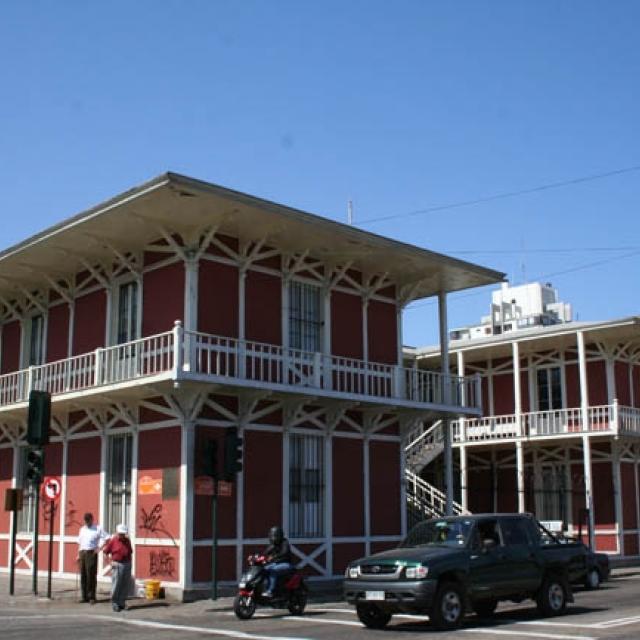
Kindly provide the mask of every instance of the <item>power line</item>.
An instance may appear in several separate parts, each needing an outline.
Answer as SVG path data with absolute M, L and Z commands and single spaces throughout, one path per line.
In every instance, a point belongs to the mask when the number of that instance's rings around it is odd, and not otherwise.
M 403 213 L 392 214 L 376 218 L 368 219 L 359 222 L 357 226 L 366 226 L 373 223 L 405 217 L 408 217 L 480 204 L 544 191 L 602 179 L 633 172 L 640 171 L 640 164 L 628 167 L 597 174 L 593 174 L 572 179 L 545 184 L 530 188 L 506 192 L 459 202 L 425 208 Z
M 607 252 L 632 251 L 640 250 L 640 246 L 622 246 L 620 247 L 588 247 L 546 248 L 533 248 L 529 249 L 525 248 L 516 250 L 506 249 L 459 250 L 444 250 L 439 253 L 455 255 L 490 254 L 519 254 L 542 253 L 576 253 Z
M 554 272 L 539 275 L 533 278 L 534 281 L 541 281 L 553 277 L 555 277 L 603 265 L 615 261 L 635 256 L 640 254 L 640 249 L 622 255 L 588 263 L 574 267 Z M 484 295 L 485 290 L 480 290 L 467 293 L 455 295 L 455 300 L 471 297 L 479 295 Z M 411 311 L 419 308 L 436 304 L 435 300 L 428 301 L 414 305 L 407 306 L 406 311 Z M 493 285 L 484 285 L 488 287 Z

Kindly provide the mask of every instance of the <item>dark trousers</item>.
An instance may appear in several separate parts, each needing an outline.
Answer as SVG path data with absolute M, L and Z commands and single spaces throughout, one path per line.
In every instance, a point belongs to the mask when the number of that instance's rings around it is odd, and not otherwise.
M 81 578 L 82 600 L 96 600 L 96 595 L 97 570 L 98 560 L 98 556 L 96 552 L 92 551 L 80 551 L 80 570 Z

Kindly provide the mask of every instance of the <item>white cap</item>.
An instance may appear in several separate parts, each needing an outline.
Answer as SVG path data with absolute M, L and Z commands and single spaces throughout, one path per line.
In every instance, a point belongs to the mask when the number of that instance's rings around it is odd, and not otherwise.
M 119 534 L 123 534 L 127 535 L 128 533 L 128 527 L 124 524 L 118 524 L 116 528 L 116 532 Z

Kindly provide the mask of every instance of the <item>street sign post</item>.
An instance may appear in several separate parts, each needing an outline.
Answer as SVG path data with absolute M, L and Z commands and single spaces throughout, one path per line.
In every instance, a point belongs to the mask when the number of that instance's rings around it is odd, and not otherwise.
M 52 584 L 53 543 L 54 523 L 54 519 L 56 511 L 56 506 L 60 497 L 62 485 L 60 479 L 56 477 L 44 477 L 41 487 L 41 492 L 45 507 L 45 514 L 48 513 L 49 521 L 49 548 L 48 567 L 47 590 L 47 598 L 51 600 Z

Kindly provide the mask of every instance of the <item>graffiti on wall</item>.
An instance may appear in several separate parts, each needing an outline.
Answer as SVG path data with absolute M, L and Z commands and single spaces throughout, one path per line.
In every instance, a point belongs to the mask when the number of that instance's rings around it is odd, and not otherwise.
M 79 519 L 79 515 L 73 501 L 69 499 L 65 515 L 65 528 L 69 529 L 75 527 L 73 526 L 81 527 L 84 523 Z
M 157 552 L 153 551 L 150 553 L 149 564 L 149 575 L 153 577 L 164 577 L 169 578 L 174 577 L 175 569 L 175 558 L 167 551 L 162 550 Z
M 174 546 L 178 546 L 172 534 L 167 528 L 163 520 L 163 505 L 158 502 L 148 513 L 142 506 L 140 510 L 140 527 L 148 537 L 154 537 L 165 536 L 171 540 Z

